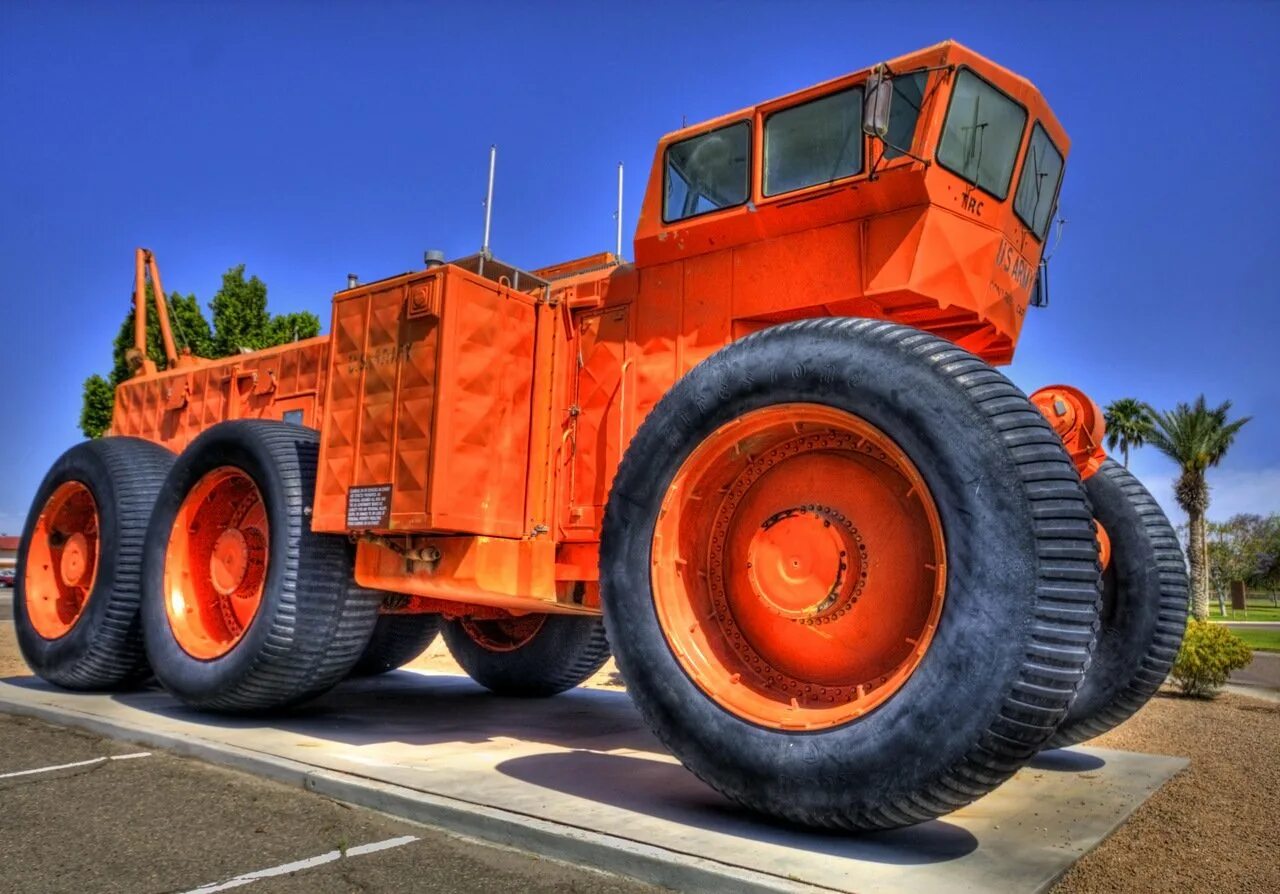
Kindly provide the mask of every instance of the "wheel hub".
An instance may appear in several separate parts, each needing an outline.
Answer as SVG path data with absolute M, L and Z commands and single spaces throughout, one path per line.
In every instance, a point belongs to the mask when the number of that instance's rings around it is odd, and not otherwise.
M 69 587 L 78 586 L 83 578 L 88 567 L 88 558 L 89 548 L 87 539 L 83 533 L 77 531 L 67 539 L 63 547 L 59 570 L 63 583 Z
M 752 591 L 770 611 L 786 618 L 818 619 L 838 610 L 842 595 L 849 595 L 843 586 L 849 575 L 850 563 L 861 565 L 852 525 L 828 507 L 813 505 L 787 509 L 765 520 L 752 537 L 747 552 L 747 575 Z
M 221 657 L 232 650 L 252 624 L 262 602 L 268 561 L 269 521 L 265 502 L 253 479 L 237 467 L 215 467 L 198 480 L 182 501 L 171 529 L 165 563 L 166 614 L 175 639 L 187 654 L 205 660 Z
M 248 564 L 248 551 L 244 535 L 238 528 L 228 528 L 222 532 L 216 540 L 210 560 L 210 573 L 212 585 L 217 592 L 223 595 L 232 595 L 244 580 Z
M 486 619 L 463 618 L 461 622 L 463 629 L 472 640 L 490 652 L 510 652 L 515 651 L 528 644 L 539 633 L 546 621 L 548 615 L 537 613 L 508 618 Z

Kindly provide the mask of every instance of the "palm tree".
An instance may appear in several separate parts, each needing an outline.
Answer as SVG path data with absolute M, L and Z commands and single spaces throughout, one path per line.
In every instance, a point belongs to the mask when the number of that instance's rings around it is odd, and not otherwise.
M 1209 487 L 1206 480 L 1206 470 L 1220 462 L 1249 416 L 1228 422 L 1227 418 L 1232 402 L 1227 401 L 1215 408 L 1208 408 L 1202 394 L 1193 405 L 1180 402 L 1174 410 L 1162 413 L 1147 407 L 1153 423 L 1145 439 L 1179 465 L 1180 473 L 1174 487 L 1175 498 L 1188 517 L 1189 538 L 1188 551 L 1193 616 L 1201 621 L 1207 618 L 1209 594 L 1205 519 L 1209 502 Z
M 1106 429 L 1106 444 L 1109 450 L 1121 449 L 1124 464 L 1127 469 L 1130 449 L 1141 447 L 1146 441 L 1152 426 L 1150 409 L 1142 402 L 1134 398 L 1120 398 L 1108 404 L 1104 413 Z

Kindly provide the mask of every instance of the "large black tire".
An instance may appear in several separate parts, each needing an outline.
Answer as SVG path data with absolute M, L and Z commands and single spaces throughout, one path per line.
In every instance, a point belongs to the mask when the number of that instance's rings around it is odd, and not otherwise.
M 533 633 L 516 641 L 506 641 L 505 622 L 446 620 L 442 625 L 443 637 L 453 657 L 472 679 L 496 694 L 517 697 L 548 697 L 575 687 L 597 672 L 609 658 L 610 651 L 604 625 L 599 617 L 549 614 L 529 617 L 541 619 L 541 623 Z M 488 640 L 489 645 L 482 644 L 477 638 Z
M 1097 519 L 1109 536 L 1112 557 L 1103 575 L 1101 625 L 1093 657 L 1076 699 L 1048 747 L 1063 747 L 1085 741 L 1122 723 L 1145 705 L 1166 678 L 1177 655 L 1186 626 L 1188 583 L 1185 560 L 1175 532 L 1162 510 L 1140 481 L 1121 465 L 1109 459 L 1084 483 Z
M 271 421 L 243 420 L 220 423 L 198 436 L 174 464 L 155 507 L 147 535 L 143 573 L 143 624 L 148 657 L 158 680 L 184 703 L 205 710 L 236 713 L 276 710 L 316 697 L 346 677 L 366 646 L 376 621 L 383 594 L 359 588 L 353 581 L 353 547 L 344 537 L 312 533 L 309 523 L 318 454 L 318 433 L 300 426 Z M 203 660 L 192 656 L 177 641 L 166 614 L 164 584 L 166 550 L 177 513 L 187 495 L 206 473 L 227 466 L 245 473 L 259 489 L 269 523 L 269 558 L 264 572 L 261 605 L 239 641 L 223 656 Z
M 439 630 L 440 616 L 432 614 L 385 614 L 379 616 L 370 639 L 359 659 L 351 672 L 351 676 L 369 676 L 382 674 L 401 667 L 421 655 L 433 642 Z
M 110 437 L 81 443 L 65 452 L 55 463 L 38 488 L 20 543 L 15 581 L 14 620 L 19 648 L 31 669 L 47 681 L 66 688 L 78 690 L 114 689 L 133 685 L 149 676 L 139 620 L 141 562 L 145 531 L 156 497 L 175 456 L 170 451 L 149 442 L 131 438 Z M 27 560 L 39 514 L 55 490 L 66 482 L 80 482 L 90 491 L 98 512 L 99 543 L 96 575 L 82 613 L 67 634 L 48 640 L 35 631 L 27 611 L 28 589 L 26 583 Z
M 625 453 L 608 500 L 601 546 L 602 598 L 610 642 L 631 696 L 655 733 L 689 769 L 720 792 L 749 808 L 803 825 L 879 830 L 924 821 L 959 808 L 992 790 L 1037 753 L 1064 717 L 1086 668 L 1097 622 L 1100 573 L 1091 511 L 1077 473 L 1057 436 L 1022 392 L 982 360 L 949 342 L 904 326 L 871 320 L 827 319 L 786 324 L 758 332 L 719 351 L 683 377 L 650 413 Z M 855 414 L 891 437 L 920 471 L 935 500 L 945 534 L 948 573 L 943 611 L 931 644 L 902 688 L 877 707 L 851 722 L 810 733 L 757 725 L 725 710 L 692 680 L 674 655 L 657 616 L 651 580 L 651 547 L 660 506 L 677 470 L 704 438 L 751 410 L 790 402 L 823 404 Z

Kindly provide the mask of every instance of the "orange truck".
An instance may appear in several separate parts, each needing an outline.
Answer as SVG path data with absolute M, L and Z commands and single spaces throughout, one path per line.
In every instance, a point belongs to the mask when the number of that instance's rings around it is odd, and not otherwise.
M 708 784 L 747 807 L 802 824 L 863 830 L 936 818 L 992 790 L 1043 748 L 1087 740 L 1138 710 L 1166 675 L 1185 626 L 1187 578 L 1175 532 L 1141 483 L 1102 452 L 1102 414 L 1078 389 L 1054 385 L 1028 397 L 995 368 L 1011 360 L 1029 307 L 1046 303 L 1045 256 L 1070 141 L 1033 84 L 951 41 L 666 135 L 658 143 L 634 240 L 634 262 L 607 253 L 526 271 L 481 253 L 336 292 L 330 335 L 213 361 L 176 350 L 163 300 L 156 302 L 166 358 L 160 365 L 145 357 L 146 280 L 163 296 L 154 256 L 138 250 L 136 375 L 118 387 L 110 435 L 70 448 L 41 483 L 22 538 L 14 617 L 25 659 L 47 681 L 77 690 L 113 689 L 153 675 L 183 703 L 216 712 L 269 712 L 321 694 L 350 675 L 384 672 L 416 657 L 439 632 L 466 673 L 502 696 L 549 696 L 583 683 L 613 655 L 639 712 L 674 755 Z

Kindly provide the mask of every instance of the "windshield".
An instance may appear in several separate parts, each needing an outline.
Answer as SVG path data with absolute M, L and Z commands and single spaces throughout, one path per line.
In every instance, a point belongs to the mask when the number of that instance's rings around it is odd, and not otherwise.
M 829 95 L 770 115 L 765 124 L 764 158 L 765 164 L 763 190 L 767 197 L 837 180 L 860 172 L 863 160 L 863 136 L 861 128 L 863 89 L 858 87 Z
M 664 210 L 664 221 L 670 222 L 745 203 L 749 192 L 750 125 L 745 120 L 671 145 L 666 151 Z
M 1023 222 L 1039 239 L 1043 240 L 1052 216 L 1063 171 L 1063 157 L 1053 144 L 1042 126 L 1038 122 L 1033 129 L 1014 201 L 1015 211 Z
M 957 76 L 937 156 L 941 165 L 971 183 L 1000 199 L 1007 198 L 1012 173 L 1027 118 L 1026 112 L 1011 99 L 969 70 L 961 70 Z

